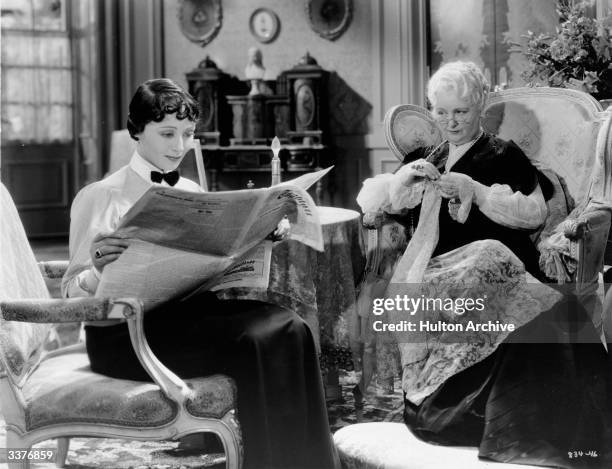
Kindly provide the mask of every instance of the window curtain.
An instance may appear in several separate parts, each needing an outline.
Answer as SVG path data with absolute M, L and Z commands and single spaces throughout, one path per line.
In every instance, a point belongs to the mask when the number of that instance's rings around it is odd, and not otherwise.
M 64 0 L 2 0 L 2 45 L 1 50 L 2 72 L 2 142 L 38 143 L 69 142 L 74 139 L 74 100 L 73 73 L 75 65 L 71 52 L 70 5 Z
M 102 103 L 101 113 L 103 117 L 101 124 L 102 139 L 101 146 L 102 155 L 101 164 L 106 172 L 109 166 L 110 140 L 112 131 L 126 128 L 128 104 L 138 84 L 150 78 L 162 77 L 164 73 L 163 58 L 163 0 L 98 0 L 98 14 L 100 18 L 101 80 Z

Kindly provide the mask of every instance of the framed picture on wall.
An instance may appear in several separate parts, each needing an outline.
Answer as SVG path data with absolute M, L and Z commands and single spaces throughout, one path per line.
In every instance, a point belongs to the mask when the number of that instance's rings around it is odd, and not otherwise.
M 204 46 L 212 41 L 219 31 L 222 25 L 222 9 L 221 0 L 180 0 L 179 12 L 178 16 L 181 30 L 184 35 L 191 41 Z
M 306 5 L 306 12 L 311 28 L 322 37 L 332 41 L 340 37 L 349 27 L 352 17 L 353 4 L 351 0 L 307 0 Z
M 278 35 L 280 28 L 280 22 L 278 16 L 271 10 L 267 8 L 257 8 L 251 15 L 249 21 L 249 26 L 251 33 L 259 42 L 266 43 L 274 41 Z

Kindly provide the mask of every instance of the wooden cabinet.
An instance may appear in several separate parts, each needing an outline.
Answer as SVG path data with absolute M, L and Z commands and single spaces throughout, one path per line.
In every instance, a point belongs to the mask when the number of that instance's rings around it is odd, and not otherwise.
M 327 97 L 327 72 L 320 67 L 315 59 L 307 53 L 296 66 L 281 73 L 276 80 L 260 80 L 254 84 L 239 80 L 224 73 L 208 58 L 201 62 L 196 69 L 186 75 L 191 94 L 197 98 L 202 108 L 202 118 L 196 129 L 196 137 L 201 140 L 208 176 L 209 186 L 212 191 L 243 189 L 249 187 L 266 187 L 270 185 L 272 152 L 270 148 L 271 141 L 276 135 L 283 145 L 280 154 L 282 180 L 288 180 L 305 173 L 324 168 L 333 164 L 332 151 L 327 144 L 328 111 L 326 107 Z M 333 176 L 331 173 L 311 191 L 317 203 L 331 204 L 333 200 Z
M 202 145 L 210 190 L 214 191 L 244 189 L 252 182 L 254 188 L 269 187 L 271 180 L 271 167 L 272 151 L 268 145 L 234 145 L 230 146 Z M 281 150 L 279 156 L 281 160 L 281 176 L 283 181 L 332 165 L 333 161 L 328 147 L 320 144 L 305 145 L 301 144 L 286 144 Z M 310 191 L 316 203 L 329 205 L 333 200 L 334 191 L 333 176 L 332 172 L 324 178 Z

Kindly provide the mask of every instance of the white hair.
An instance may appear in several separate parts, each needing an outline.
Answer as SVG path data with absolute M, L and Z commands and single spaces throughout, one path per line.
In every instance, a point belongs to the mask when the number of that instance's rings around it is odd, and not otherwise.
M 472 62 L 455 61 L 447 63 L 442 66 L 433 74 L 428 83 L 427 90 L 427 96 L 432 105 L 435 105 L 436 98 L 435 97 L 436 93 L 442 90 L 451 90 L 456 92 L 459 97 L 470 104 L 475 105 L 481 110 L 483 109 L 488 95 L 490 85 L 481 70 Z

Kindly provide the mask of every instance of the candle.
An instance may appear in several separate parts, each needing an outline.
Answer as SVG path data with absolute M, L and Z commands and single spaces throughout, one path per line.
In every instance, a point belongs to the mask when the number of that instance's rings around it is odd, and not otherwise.
M 275 136 L 272 142 L 271 149 L 273 153 L 273 157 L 271 161 L 271 186 L 281 183 L 281 170 L 279 154 L 281 147 L 279 139 Z

